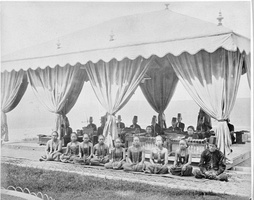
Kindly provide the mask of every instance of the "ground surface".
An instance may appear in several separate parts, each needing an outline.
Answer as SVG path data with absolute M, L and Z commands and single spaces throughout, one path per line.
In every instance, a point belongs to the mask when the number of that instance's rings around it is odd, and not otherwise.
M 247 198 L 251 193 L 251 177 L 249 173 L 242 172 L 228 171 L 229 177 L 229 182 L 223 182 L 207 180 L 200 180 L 193 177 L 187 177 L 185 178 L 168 175 L 166 177 L 154 176 L 138 173 L 126 173 L 122 171 L 105 170 L 103 167 L 93 167 L 53 162 L 39 162 L 38 159 L 43 153 L 43 148 L 35 148 L 35 150 L 9 148 L 6 146 L 2 146 L 2 163 L 10 163 L 18 166 L 35 167 L 40 169 L 55 170 L 55 171 L 59 170 L 67 172 L 72 172 L 86 176 L 91 176 L 105 179 L 126 181 L 138 183 L 142 183 L 170 188 L 189 190 L 193 190 L 205 192 L 213 192 L 219 194 L 239 195 Z M 112 199 L 156 199 L 154 195 L 151 193 L 146 196 L 145 193 L 140 193 L 132 191 L 115 191 L 115 190 L 109 193 L 112 194 Z M 83 191 L 77 192 L 69 192 L 64 195 L 66 195 L 73 199 L 82 199 Z M 168 197 L 162 195 L 159 199 L 168 199 Z M 213 196 L 209 199 L 221 199 Z M 95 196 L 93 199 L 97 199 Z M 169 199 L 174 199 L 173 197 Z M 203 197 L 199 199 L 204 199 Z

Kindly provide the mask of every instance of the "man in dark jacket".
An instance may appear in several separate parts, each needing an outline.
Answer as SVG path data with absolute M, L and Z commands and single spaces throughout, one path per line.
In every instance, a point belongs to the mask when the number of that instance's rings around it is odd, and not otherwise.
M 204 178 L 223 181 L 228 181 L 228 176 L 224 172 L 226 168 L 225 159 L 225 157 L 223 153 L 217 149 L 216 142 L 216 137 L 211 136 L 209 140 L 208 149 L 207 149 L 202 152 L 200 161 L 198 165 L 200 169 L 197 169 L 193 171 L 194 176 L 197 178 Z
M 181 113 L 178 113 L 177 117 L 177 121 L 178 121 L 176 125 L 181 131 L 182 132 L 184 132 L 185 125 L 186 124 L 182 123 L 182 118 Z
M 87 127 L 88 128 L 92 128 L 94 132 L 95 131 L 97 130 L 97 126 L 93 123 L 93 117 L 90 117 L 89 119 L 89 123 Z

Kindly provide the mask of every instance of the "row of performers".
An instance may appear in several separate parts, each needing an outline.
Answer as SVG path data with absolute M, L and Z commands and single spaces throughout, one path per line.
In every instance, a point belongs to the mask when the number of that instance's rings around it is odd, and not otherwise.
M 171 126 L 169 127 L 168 127 L 167 131 L 172 132 L 180 133 L 185 131 L 185 125 L 182 121 L 182 117 L 181 113 L 178 113 L 177 117 L 173 117 L 171 122 Z M 132 124 L 128 127 L 126 127 L 124 122 L 122 122 L 122 120 L 121 115 L 118 115 L 116 124 L 118 129 L 122 129 L 129 128 L 138 130 L 138 132 L 141 132 L 142 128 L 141 127 L 138 123 L 138 116 L 134 116 L 132 122 Z M 211 122 L 210 118 L 202 114 L 202 116 L 199 114 L 197 127 L 196 128 L 197 131 L 207 131 L 211 129 Z M 106 117 L 104 116 L 105 117 L 101 117 L 101 126 L 99 126 L 97 131 L 97 127 L 93 122 L 93 118 L 91 116 L 89 119 L 89 123 L 87 127 L 85 128 L 91 128 L 99 134 L 97 135 L 101 135 L 103 132 L 104 127 L 106 122 Z M 150 127 L 152 128 L 152 136 L 155 136 L 162 133 L 165 127 L 161 127 L 157 122 L 157 117 L 153 115 Z
M 204 178 L 224 181 L 228 181 L 228 178 L 224 171 L 226 167 L 224 154 L 217 149 L 216 144 L 216 137 L 210 137 L 208 144 L 208 148 L 202 152 L 199 165 L 199 169 L 195 169 L 191 166 L 192 158 L 191 152 L 188 148 L 188 141 L 182 138 L 179 143 L 179 148 L 175 153 L 175 158 L 173 166 L 168 166 L 168 150 L 163 147 L 163 140 L 161 136 L 156 136 L 155 146 L 151 151 L 149 161 L 145 161 L 145 151 L 140 142 L 139 137 L 134 137 L 133 140 L 132 146 L 128 147 L 127 152 L 122 146 L 120 138 L 115 139 L 115 146 L 109 153 L 109 148 L 104 142 L 104 135 L 99 135 L 99 142 L 93 146 L 87 134 L 83 134 L 83 142 L 78 142 L 76 133 L 71 133 L 71 142 L 68 143 L 66 152 L 62 154 L 62 141 L 58 139 L 58 132 L 52 132 L 52 139 L 48 141 L 46 146 L 45 155 L 40 158 L 40 161 L 60 161 L 66 163 L 74 163 L 86 165 L 98 165 L 103 166 L 108 169 L 111 169 L 128 171 L 143 172 L 155 174 L 165 174 L 170 173 L 174 175 L 186 176 L 190 176 L 194 175 L 197 178 Z

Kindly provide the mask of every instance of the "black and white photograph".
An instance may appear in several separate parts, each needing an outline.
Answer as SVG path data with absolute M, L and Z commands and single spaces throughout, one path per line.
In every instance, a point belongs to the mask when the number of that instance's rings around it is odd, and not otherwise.
M 72 1 L 1 1 L 1 8 L 1 200 L 188 200 L 192 199 L 203 200 L 254 200 L 253 111 L 253 8 L 251 0 L 227 1 L 206 1 L 201 1 Z

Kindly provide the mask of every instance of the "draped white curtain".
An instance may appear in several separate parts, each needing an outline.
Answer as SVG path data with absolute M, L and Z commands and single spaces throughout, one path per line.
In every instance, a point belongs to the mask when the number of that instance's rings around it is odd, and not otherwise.
M 170 54 L 167 56 L 179 79 L 197 104 L 207 113 L 212 117 L 218 121 L 218 126 L 213 128 L 217 136 L 217 147 L 226 155 L 230 153 L 231 138 L 227 124 L 225 120 L 228 118 L 233 108 L 237 94 L 240 79 L 242 72 L 242 65 L 243 61 L 241 53 L 238 51 L 234 52 L 228 51 L 222 48 L 220 48 L 211 54 L 203 50 L 193 55 L 185 52 L 176 57 Z
M 245 67 L 247 74 L 248 83 L 250 88 L 251 88 L 251 61 L 250 54 L 246 55 L 245 53 L 244 59 Z
M 19 103 L 23 96 L 27 88 L 28 83 L 26 73 L 22 70 L 21 70 L 17 72 L 15 71 L 8 72 L 6 71 L 1 73 L 1 139 L 4 135 L 4 141 L 9 141 L 8 132 L 7 116 L 6 113 L 7 113 L 14 109 Z
M 160 58 L 156 57 L 151 64 L 151 66 L 146 74 L 152 79 L 145 81 L 146 82 L 140 84 L 140 87 L 144 95 L 151 106 L 158 114 L 158 118 L 159 124 L 161 128 L 165 127 L 166 129 L 165 116 L 164 112 L 173 96 L 176 87 L 179 79 L 178 78 L 174 70 L 168 60 L 167 57 Z
M 87 80 L 87 75 L 85 70 L 81 69 L 81 65 L 79 64 L 73 66 L 67 65 L 64 67 L 57 66 L 53 68 L 48 67 L 44 69 L 40 69 L 32 70 L 30 68 L 27 72 L 29 81 L 32 87 L 34 93 L 38 99 L 47 110 L 57 115 L 56 121 L 56 125 L 55 130 L 58 131 L 60 130 L 60 126 L 64 121 L 66 115 L 72 108 L 74 106 L 81 91 L 85 80 Z
M 96 64 L 89 62 L 86 64 L 86 68 L 90 83 L 99 101 L 104 108 L 108 112 L 107 121 L 103 133 L 106 138 L 106 141 L 108 145 L 112 146 L 112 142 L 117 136 L 117 129 L 115 115 L 129 100 L 134 93 L 140 82 L 144 76 L 149 66 L 149 64 L 153 58 L 152 56 L 149 60 L 139 57 L 134 60 L 131 60 L 126 58 L 121 61 L 117 61 L 116 59 L 113 59 L 107 63 L 101 60 Z

